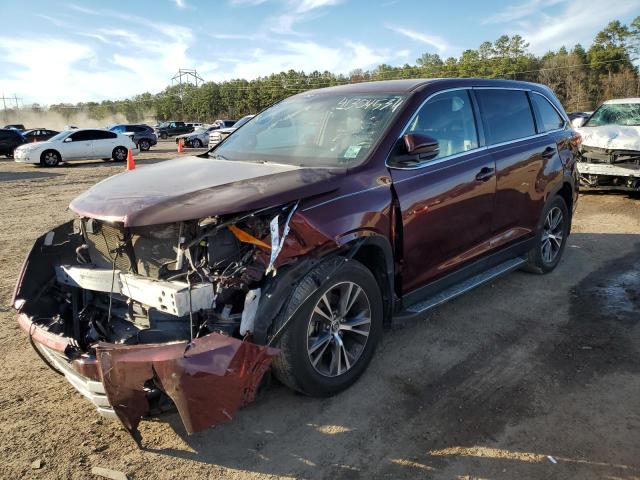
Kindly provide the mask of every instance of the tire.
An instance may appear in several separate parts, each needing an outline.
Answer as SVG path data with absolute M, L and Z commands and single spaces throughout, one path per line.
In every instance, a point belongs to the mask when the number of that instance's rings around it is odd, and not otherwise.
M 46 150 L 41 154 L 40 163 L 44 167 L 55 167 L 60 163 L 61 159 L 60 155 L 57 151 L 53 150 Z
M 565 247 L 569 231 L 570 222 L 571 218 L 566 204 L 564 200 L 561 196 L 555 196 L 545 205 L 538 226 L 538 232 L 536 236 L 535 246 L 528 252 L 526 270 L 537 273 L 547 273 L 555 269 L 561 258 Z
M 192 148 L 202 148 L 202 143 L 199 139 L 195 139 L 191 141 L 191 144 Z
M 117 162 L 121 162 L 126 161 L 127 157 L 128 151 L 125 147 L 119 146 L 113 149 L 112 156 L 113 160 Z
M 168 138 L 168 137 L 167 133 L 164 132 L 160 134 L 160 138 L 164 140 Z
M 273 332 L 279 331 L 293 313 L 293 316 L 275 346 L 281 349 L 281 354 L 274 359 L 273 367 L 276 377 L 289 388 L 311 396 L 329 396 L 344 390 L 355 382 L 368 366 L 382 331 L 383 313 L 382 299 L 379 286 L 370 271 L 360 263 L 354 260 L 346 261 L 340 257 L 334 257 L 322 263 L 306 275 L 295 287 L 274 323 Z M 328 310 L 325 298 L 331 307 L 339 307 L 341 298 L 348 298 L 342 305 L 351 305 L 336 316 Z
M 138 146 L 141 151 L 147 151 L 149 150 L 151 146 L 149 141 L 145 139 L 143 139 L 139 141 Z

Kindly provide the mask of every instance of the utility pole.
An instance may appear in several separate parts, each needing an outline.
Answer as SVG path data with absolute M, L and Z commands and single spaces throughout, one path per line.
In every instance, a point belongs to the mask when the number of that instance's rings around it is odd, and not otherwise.
M 172 86 L 177 83 L 178 87 L 178 93 L 180 100 L 183 119 L 184 121 L 184 89 L 185 85 L 190 84 L 194 84 L 196 88 L 205 82 L 199 75 L 195 69 L 187 69 L 179 68 L 178 72 L 173 76 L 172 81 Z M 198 121 L 200 121 L 200 116 L 198 110 Z

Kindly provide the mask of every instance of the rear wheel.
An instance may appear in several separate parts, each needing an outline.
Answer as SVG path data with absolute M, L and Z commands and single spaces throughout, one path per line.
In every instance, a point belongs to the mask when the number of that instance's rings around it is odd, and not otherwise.
M 354 383 L 366 368 L 372 357 L 382 329 L 383 308 L 379 286 L 370 271 L 357 261 L 334 258 L 323 263 L 304 277 L 294 289 L 288 301 L 276 320 L 273 332 L 284 329 L 277 346 L 283 351 L 274 361 L 274 373 L 281 382 L 293 389 L 312 396 L 328 396 L 345 389 Z M 285 327 L 285 322 L 293 314 L 292 318 Z
M 569 231 L 570 221 L 569 211 L 563 198 L 559 196 L 555 196 L 547 204 L 543 210 L 538 228 L 535 245 L 528 253 L 528 269 L 540 273 L 547 273 L 553 270 L 559 262 L 564 250 Z
M 201 148 L 202 146 L 202 142 L 198 139 L 193 139 L 191 143 L 193 148 Z
M 60 163 L 61 159 L 59 153 L 53 150 L 48 150 L 43 152 L 40 159 L 40 164 L 44 167 L 55 167 Z
M 119 161 L 117 162 L 125 161 L 127 157 L 128 152 L 126 148 L 119 146 L 114 149 L 112 153 L 112 157 L 114 161 Z
M 141 151 L 148 151 L 150 148 L 150 143 L 148 140 L 144 139 L 143 139 L 139 141 L 138 146 L 139 147 Z

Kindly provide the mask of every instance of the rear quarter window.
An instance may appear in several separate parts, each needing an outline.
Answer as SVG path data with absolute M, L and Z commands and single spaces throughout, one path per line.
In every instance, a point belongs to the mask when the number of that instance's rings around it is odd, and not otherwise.
M 526 92 L 519 90 L 477 89 L 476 96 L 480 107 L 487 145 L 492 145 L 531 136 L 536 134 L 534 119 Z
M 540 122 L 539 129 L 541 132 L 545 132 L 562 128 L 564 127 L 565 121 L 551 104 L 545 97 L 539 94 L 533 93 L 531 97 L 537 111 Z

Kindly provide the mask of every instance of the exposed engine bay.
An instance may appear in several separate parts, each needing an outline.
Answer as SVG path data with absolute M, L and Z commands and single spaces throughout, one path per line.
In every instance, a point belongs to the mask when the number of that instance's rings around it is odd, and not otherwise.
M 146 227 L 125 228 L 121 225 L 88 218 L 81 219 L 78 225 L 83 242 L 75 248 L 76 260 L 72 265 L 55 265 L 56 280 L 53 286 L 62 310 L 52 317 L 50 327 L 65 331 L 65 325 L 74 324 L 74 337 L 82 351 L 97 341 L 130 345 L 194 339 L 209 333 L 216 332 L 241 338 L 250 332 L 255 309 L 247 308 L 261 296 L 259 283 L 271 265 L 271 251 L 278 250 L 278 244 L 272 245 L 260 239 L 270 237 L 270 223 L 293 212 L 294 204 L 277 213 L 273 210 L 234 218 L 234 223 L 215 218 Z
M 25 263 L 14 294 L 14 306 L 19 312 L 19 322 L 32 338 L 32 343 L 45 362 L 64 375 L 82 393 L 93 401 L 102 413 L 114 413 L 138 441 L 137 426 L 142 416 L 176 406 L 189 433 L 229 419 L 235 410 L 253 399 L 272 358 L 279 351 L 266 345 L 264 330 L 257 344 L 253 335 L 262 292 L 274 288 L 275 276 L 287 278 L 275 269 L 281 264 L 310 262 L 295 257 L 305 250 L 301 247 L 289 258 L 280 263 L 279 255 L 286 241 L 302 245 L 289 226 L 297 207 L 297 202 L 247 213 L 142 227 L 125 227 L 120 223 L 83 218 L 61 225 L 38 239 Z M 204 395 L 199 391 L 207 384 L 213 389 Z
M 583 145 L 581 147 L 581 155 L 578 162 L 578 168 L 581 186 L 596 189 L 606 189 L 611 188 L 635 191 L 640 191 L 640 151 L 611 149 Z

